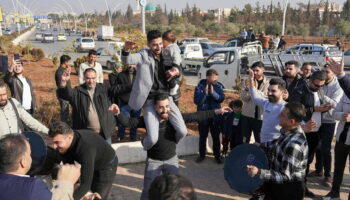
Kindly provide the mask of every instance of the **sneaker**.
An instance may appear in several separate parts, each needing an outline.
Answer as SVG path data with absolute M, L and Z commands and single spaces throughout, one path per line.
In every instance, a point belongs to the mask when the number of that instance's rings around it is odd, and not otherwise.
M 330 177 L 325 177 L 323 181 L 323 185 L 330 188 L 332 185 L 332 178 Z
M 205 158 L 206 157 L 202 157 L 198 156 L 195 162 L 197 163 L 201 163 Z
M 323 176 L 322 172 L 314 171 L 310 173 L 309 172 L 308 177 L 322 177 Z
M 325 196 L 321 198 L 324 200 L 340 200 L 340 197 L 339 193 L 332 191 L 331 191 Z
M 315 196 L 315 194 L 307 188 L 305 188 L 305 197 L 314 198 Z

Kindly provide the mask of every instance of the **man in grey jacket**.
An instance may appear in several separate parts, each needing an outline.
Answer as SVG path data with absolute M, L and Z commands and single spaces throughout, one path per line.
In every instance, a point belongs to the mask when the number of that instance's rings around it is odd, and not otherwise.
M 340 86 L 337 79 L 334 74 L 326 63 L 323 70 L 326 75 L 326 79 L 324 87 L 322 89 L 325 96 L 329 97 L 329 101 L 333 101 L 333 109 L 331 106 L 328 111 L 322 113 L 322 122 L 321 126 L 319 130 L 321 141 L 320 139 L 321 146 L 320 144 L 318 148 L 316 154 L 316 171 L 310 173 L 309 176 L 313 177 L 320 176 L 321 178 L 323 169 L 324 169 L 324 174 L 325 178 L 323 182 L 325 186 L 330 187 L 332 182 L 331 177 L 331 162 L 332 158 L 331 153 L 331 144 L 335 130 L 336 122 L 331 114 L 336 106 L 339 102 L 343 94 L 343 91 Z
M 154 108 L 154 98 L 160 94 L 165 94 L 169 95 L 168 81 L 180 75 L 180 71 L 178 67 L 175 66 L 169 70 L 166 71 L 163 62 L 162 54 L 161 54 L 163 46 L 161 33 L 157 30 L 150 30 L 147 35 L 148 49 L 143 49 L 136 53 L 130 54 L 131 51 L 137 48 L 136 43 L 129 41 L 126 42 L 122 54 L 122 61 L 128 64 L 135 65 L 137 66 L 137 70 L 128 105 L 134 110 L 139 110 L 143 107 L 146 128 L 148 131 L 148 136 L 143 141 L 144 150 L 148 150 L 158 141 L 159 124 L 159 120 L 156 112 Z M 169 120 L 176 130 L 176 137 L 177 141 L 187 134 L 187 129 L 181 114 L 178 108 L 171 97 L 169 97 L 171 111 Z
M 43 125 L 29 114 L 16 99 L 12 98 L 8 99 L 6 85 L 4 81 L 0 79 L 0 136 L 11 133 L 22 133 L 24 126 L 24 124 L 30 128 L 34 131 L 42 133 L 48 133 L 48 128 Z

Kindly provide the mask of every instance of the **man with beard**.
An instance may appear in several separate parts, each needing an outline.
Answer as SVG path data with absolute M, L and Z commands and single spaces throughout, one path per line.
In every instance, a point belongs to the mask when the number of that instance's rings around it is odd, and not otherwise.
M 98 193 L 104 200 L 108 198 L 109 193 L 116 174 L 118 159 L 113 148 L 100 136 L 90 130 L 72 130 L 65 122 L 59 121 L 55 121 L 50 126 L 49 135 L 53 143 L 53 148 L 57 150 L 61 155 L 62 160 L 64 164 L 72 164 L 79 163 L 81 166 L 81 174 L 80 183 L 75 190 L 73 195 L 75 200 L 80 199 L 90 191 L 94 193 Z
M 180 71 L 179 66 L 174 66 L 167 71 L 163 63 L 163 57 L 161 53 L 163 48 L 162 35 L 160 31 L 156 30 L 152 30 L 147 33 L 147 49 L 141 49 L 139 52 L 131 54 L 130 52 L 136 49 L 137 47 L 135 43 L 131 41 L 126 41 L 121 57 L 122 61 L 128 64 L 135 65 L 137 66 L 136 75 L 131 92 L 128 104 L 133 110 L 139 110 L 143 107 L 143 113 L 149 137 L 143 140 L 143 146 L 145 150 L 149 149 L 158 141 L 159 121 L 157 115 L 154 109 L 154 99 L 157 95 L 164 94 L 169 95 L 170 90 L 168 82 L 180 75 Z M 172 97 L 170 100 L 171 112 L 169 120 L 175 128 L 177 138 L 181 138 L 187 134 L 187 129 L 179 109 L 174 102 Z
M 261 143 L 260 147 L 266 152 L 269 157 L 270 165 L 269 169 L 259 169 L 255 166 L 251 165 L 247 165 L 247 171 L 250 176 L 259 178 L 265 181 L 261 191 L 265 194 L 264 200 L 271 200 L 281 199 L 286 200 L 302 200 L 304 196 L 304 180 L 307 161 L 307 156 L 308 148 L 306 138 L 300 124 L 305 115 L 305 111 L 304 106 L 299 103 L 291 102 L 292 103 L 287 103 L 281 113 L 279 113 L 279 123 L 281 127 L 281 135 L 279 138 L 267 143 Z
M 320 144 L 317 149 L 316 156 L 316 162 L 315 166 L 316 170 L 308 175 L 312 177 L 317 176 L 322 177 L 322 172 L 324 168 L 324 175 L 325 177 L 323 183 L 326 187 L 331 187 L 332 182 L 331 175 L 331 168 L 332 158 L 331 149 L 331 145 L 333 138 L 336 125 L 336 120 L 332 117 L 333 108 L 329 108 L 326 112 L 322 113 L 322 122 L 321 126 L 319 130 Z M 322 89 L 325 95 L 331 99 L 334 103 L 334 106 L 338 104 L 343 95 L 343 91 L 340 86 L 337 79 L 334 74 L 331 70 L 329 65 L 326 64 L 323 70 L 326 75 L 326 79 L 324 87 Z
M 304 64 L 302 65 L 300 74 L 303 78 L 305 80 L 309 80 L 309 79 L 311 76 L 313 69 L 313 65 L 311 63 L 307 62 L 304 62 L 306 63 L 302 63 Z
M 134 65 L 128 65 L 128 68 L 117 75 L 114 85 L 112 85 L 113 88 L 111 93 L 110 96 L 117 97 L 118 99 L 118 105 L 120 108 L 122 114 L 128 116 L 135 117 L 139 117 L 140 115 L 141 110 L 136 111 L 131 109 L 131 108 L 128 104 L 132 87 L 136 74 L 136 66 Z M 125 132 L 125 127 L 122 125 L 118 124 L 118 139 L 119 141 L 123 140 Z M 136 139 L 137 130 L 136 128 L 132 128 L 131 130 L 130 128 L 130 140 L 132 141 L 136 141 L 137 137 Z
M 148 191 L 153 180 L 162 173 L 165 174 L 179 174 L 178 159 L 176 152 L 176 145 L 181 138 L 176 138 L 175 127 L 169 122 L 169 118 L 171 109 L 168 95 L 157 95 L 154 100 L 155 104 L 154 105 L 159 121 L 159 126 L 158 141 L 151 149 L 147 150 L 147 157 L 145 170 L 143 191 L 141 196 L 141 200 L 145 200 L 148 199 Z M 183 118 L 186 123 L 197 121 L 201 121 L 232 110 L 228 107 L 224 107 L 219 109 L 206 111 L 198 111 L 200 112 L 182 114 Z M 117 105 L 113 104 L 110 109 L 113 113 L 117 114 L 118 122 L 128 127 L 141 128 L 146 128 L 143 117 L 135 118 L 128 118 L 121 114 Z M 148 133 L 145 139 L 150 136 Z
M 263 108 L 263 119 L 262 126 L 260 134 L 260 142 L 263 143 L 271 141 L 279 137 L 280 133 L 279 116 L 278 118 L 279 113 L 283 110 L 284 106 L 286 103 L 283 98 L 287 92 L 285 86 L 284 80 L 277 78 L 273 78 L 269 81 L 269 85 L 267 94 L 269 99 L 264 98 L 257 90 L 257 85 L 254 79 L 254 72 L 249 68 L 249 84 L 251 99 L 253 100 L 254 104 L 259 106 Z
M 241 97 L 244 102 L 242 110 L 241 123 L 242 128 L 241 133 L 243 136 L 243 143 L 249 143 L 253 131 L 255 141 L 260 143 L 260 132 L 262 124 L 262 117 L 263 112 L 262 108 L 257 105 L 255 105 L 251 98 L 248 86 L 248 78 L 244 83 L 243 89 L 241 93 Z M 264 76 L 265 68 L 263 62 L 257 62 L 252 65 L 251 69 L 254 73 L 254 80 L 257 87 L 257 91 L 259 92 L 262 97 L 266 98 L 268 89 L 268 79 Z
M 297 88 L 290 96 L 290 102 L 298 102 L 302 103 L 305 107 L 306 111 L 306 115 L 303 120 L 304 122 L 315 121 L 316 127 L 306 134 L 307 141 L 309 149 L 308 158 L 307 175 L 309 171 L 309 165 L 312 163 L 314 154 L 318 145 L 320 137 L 320 129 L 322 121 L 322 113 L 326 112 L 332 108 L 336 108 L 336 102 L 325 95 L 323 90 L 319 90 L 324 86 L 326 78 L 326 74 L 322 71 L 317 71 L 312 74 L 308 83 Z M 315 195 L 310 191 L 306 187 L 305 194 L 308 197 L 314 197 Z
M 30 115 L 16 99 L 12 98 L 8 99 L 6 85 L 4 81 L 0 79 L 0 136 L 7 134 L 14 133 L 20 133 L 24 131 L 24 125 L 25 125 L 34 131 L 42 133 L 48 133 L 48 129 Z
M 289 97 L 293 92 L 293 91 L 301 85 L 306 84 L 306 83 L 302 76 L 298 73 L 299 69 L 299 63 L 296 61 L 289 61 L 285 63 L 285 67 L 284 76 L 282 76 L 282 78 L 285 82 L 286 87 L 288 91 Z M 288 101 L 288 99 L 285 100 Z
M 94 68 L 89 68 L 85 70 L 84 75 L 84 83 L 72 89 L 67 83 L 70 79 L 70 67 L 62 74 L 60 86 L 57 90 L 58 97 L 65 100 L 69 101 L 72 107 L 72 119 L 73 129 L 89 129 L 104 138 L 107 142 L 111 143 L 111 136 L 114 132 L 115 124 L 114 116 L 107 110 L 111 104 L 108 97 L 108 89 L 105 85 L 101 83 L 97 83 L 97 74 Z
M 8 84 L 13 98 L 20 102 L 23 107 L 28 113 L 33 114 L 35 109 L 35 97 L 34 93 L 31 79 L 28 78 L 23 76 L 23 62 L 20 60 L 13 60 L 13 62 L 10 66 L 7 73 L 6 74 L 4 79 L 7 84 Z

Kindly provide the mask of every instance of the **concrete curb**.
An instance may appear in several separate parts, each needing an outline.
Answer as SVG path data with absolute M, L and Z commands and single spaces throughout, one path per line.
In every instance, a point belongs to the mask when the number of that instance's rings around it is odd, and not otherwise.
M 37 27 L 33 26 L 32 29 L 20 35 L 15 39 L 11 42 L 15 45 L 17 45 L 24 41 L 28 39 L 31 34 L 33 34 L 36 28 Z
M 112 148 L 116 151 L 117 157 L 118 155 L 119 164 L 123 164 L 132 163 L 143 162 L 146 160 L 147 154 L 143 149 L 141 142 L 136 142 L 116 143 L 112 144 Z M 186 155 L 191 155 L 196 154 L 198 153 L 199 145 L 199 136 L 187 136 L 181 140 L 180 141 L 177 145 L 177 155 L 181 156 Z M 211 149 L 212 143 L 211 136 L 208 136 L 207 148 L 207 152 L 211 153 L 212 151 L 212 147 Z

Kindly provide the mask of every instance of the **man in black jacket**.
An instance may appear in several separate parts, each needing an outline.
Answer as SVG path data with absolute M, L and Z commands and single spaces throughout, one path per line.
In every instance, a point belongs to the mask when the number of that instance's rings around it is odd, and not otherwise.
M 285 81 L 289 96 L 293 93 L 293 91 L 301 85 L 306 84 L 306 83 L 302 76 L 298 73 L 299 69 L 299 63 L 296 61 L 289 61 L 285 63 L 285 69 L 284 74 L 281 78 Z M 289 102 L 289 99 L 287 99 L 285 101 Z
M 122 114 L 126 116 L 136 117 L 140 117 L 141 110 L 136 111 L 131 109 L 131 108 L 128 104 L 132 87 L 134 79 L 136 75 L 136 66 L 134 65 L 128 65 L 128 68 L 118 74 L 114 83 L 114 85 L 111 85 L 112 87 L 110 91 L 110 96 L 116 98 L 114 97 L 118 97 L 118 105 Z M 118 124 L 118 140 L 122 140 L 124 138 L 125 130 L 125 126 Z M 136 141 L 137 128 L 131 128 L 130 131 L 130 140 L 132 141 Z
M 308 123 L 311 119 L 315 124 L 315 128 L 310 131 L 312 132 L 306 133 L 306 136 L 309 150 L 308 155 L 308 163 L 306 173 L 307 175 L 309 171 L 309 165 L 312 163 L 314 154 L 315 154 L 320 138 L 320 129 L 322 122 L 322 113 L 326 112 L 332 108 L 336 108 L 336 103 L 324 94 L 323 90 L 319 90 L 325 83 L 326 78 L 326 74 L 322 71 L 317 71 L 312 74 L 308 83 L 297 88 L 290 96 L 289 101 L 292 102 L 298 102 L 304 105 L 306 111 L 306 115 L 303 121 Z M 312 197 L 315 195 L 306 188 L 305 193 L 306 197 Z
M 55 74 L 55 80 L 57 88 L 59 88 L 61 83 L 61 78 L 66 69 L 71 68 L 71 62 L 70 64 L 71 57 L 67 55 L 62 55 L 60 58 L 60 65 L 56 71 Z M 68 121 L 69 115 L 69 101 L 63 100 L 65 99 L 58 98 L 61 110 L 60 113 L 60 120 L 66 122 Z M 67 83 L 67 86 L 71 88 L 71 84 L 70 79 Z
M 167 174 L 178 174 L 178 158 L 176 154 L 176 145 L 181 138 L 178 141 L 175 136 L 175 130 L 173 126 L 169 120 L 170 109 L 169 100 L 167 95 L 160 95 L 155 97 L 155 108 L 160 122 L 159 127 L 159 135 L 157 143 L 153 146 L 147 152 L 146 168 L 145 170 L 143 191 L 141 197 L 142 200 L 148 199 L 148 191 L 152 182 L 160 173 Z M 199 111 L 199 112 L 182 114 L 183 119 L 187 123 L 204 120 L 226 112 L 232 110 L 228 107 L 224 107 L 215 110 L 203 111 Z M 112 105 L 110 109 L 113 113 L 117 114 L 118 121 L 122 124 L 128 127 L 134 127 L 145 128 L 145 123 L 143 117 L 133 118 L 128 118 L 121 114 L 117 105 Z
M 81 199 L 89 191 L 100 194 L 103 199 L 107 199 L 111 187 L 115 177 L 118 160 L 112 147 L 99 136 L 90 130 L 77 130 L 73 131 L 65 122 L 57 121 L 51 124 L 49 132 L 49 135 L 52 140 L 54 148 L 61 154 L 63 163 L 73 164 L 78 163 L 81 165 L 81 173 L 80 184 L 73 194 L 74 199 Z
M 69 101 L 72 107 L 72 117 L 73 129 L 89 129 L 102 136 L 107 142 L 111 143 L 111 134 L 113 134 L 115 130 L 115 121 L 114 117 L 112 113 L 108 112 L 108 109 L 111 104 L 109 100 L 108 95 L 107 88 L 102 84 L 96 82 L 96 71 L 92 68 L 87 68 L 84 73 L 84 84 L 80 85 L 73 89 L 66 84 L 70 79 L 70 71 L 69 69 L 63 73 L 60 87 L 57 91 L 58 97 L 63 99 Z
M 34 93 L 31 79 L 24 77 L 23 72 L 23 62 L 20 60 L 13 60 L 13 62 L 11 66 L 10 64 L 8 71 L 5 76 L 4 80 L 8 84 L 13 98 L 14 98 L 19 101 L 28 113 L 33 114 L 36 106 L 35 97 Z

